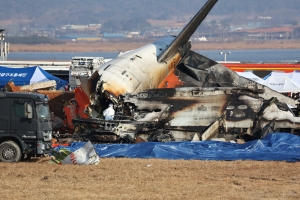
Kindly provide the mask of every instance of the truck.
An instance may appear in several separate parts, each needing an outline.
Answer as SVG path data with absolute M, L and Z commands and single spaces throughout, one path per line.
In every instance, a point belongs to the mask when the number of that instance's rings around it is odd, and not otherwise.
M 14 92 L 0 91 L 0 104 L 2 108 L 0 112 L 0 161 L 5 162 L 18 162 L 22 159 L 28 159 L 34 156 L 39 157 L 47 155 L 51 151 L 52 129 L 51 117 L 48 104 L 49 100 L 47 96 L 38 93 L 18 92 Z

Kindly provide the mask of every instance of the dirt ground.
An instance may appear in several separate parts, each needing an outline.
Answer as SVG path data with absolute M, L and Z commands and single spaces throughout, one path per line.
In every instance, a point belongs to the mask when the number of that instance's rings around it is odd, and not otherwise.
M 34 45 L 30 45 L 14 44 L 10 45 L 10 51 L 13 52 L 102 52 L 100 51 L 109 52 L 113 52 L 126 51 L 144 46 L 145 45 L 154 41 L 148 40 L 150 41 L 130 42 L 107 42 L 103 41 L 93 42 L 67 42 L 66 44 L 52 45 L 46 44 Z M 192 50 L 224 50 L 247 49 L 300 49 L 300 40 L 271 40 L 269 41 L 251 41 L 229 42 L 192 42 Z
M 76 199 L 194 199 L 230 199 L 234 200 L 251 199 L 300 199 L 300 177 L 299 173 L 300 163 L 273 162 L 253 161 L 214 161 L 180 160 L 142 159 L 112 158 L 101 159 L 100 164 L 91 166 L 75 165 L 65 165 L 49 164 L 47 158 L 39 159 L 32 158 L 30 161 L 17 163 L 0 163 L 0 182 L 1 192 L 0 199 Z

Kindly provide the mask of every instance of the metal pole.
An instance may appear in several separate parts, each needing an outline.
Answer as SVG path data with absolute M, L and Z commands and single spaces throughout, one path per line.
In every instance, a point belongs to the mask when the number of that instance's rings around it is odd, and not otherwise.
M 224 54 L 224 62 L 227 62 L 227 54 L 231 54 L 232 53 L 228 51 L 226 52 L 221 52 L 218 54 Z
M 2 38 L 0 38 L 1 40 L 1 46 L 0 55 L 1 61 L 5 60 L 3 58 L 3 43 Z M 1 33 L 0 32 L 0 34 L 1 34 Z
M 5 41 L 4 46 L 4 56 L 3 54 L 4 58 L 3 56 L 3 61 L 7 61 L 7 44 Z
M 4 34 L 3 32 L 6 31 L 4 29 L 0 29 L 0 40 L 1 44 L 0 51 L 0 60 L 3 61 L 4 61 L 4 56 L 3 53 L 4 55 L 3 48 Z

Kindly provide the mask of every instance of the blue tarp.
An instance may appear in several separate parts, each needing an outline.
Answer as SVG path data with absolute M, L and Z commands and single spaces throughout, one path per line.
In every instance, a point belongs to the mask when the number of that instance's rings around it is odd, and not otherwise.
M 266 160 L 273 161 L 282 161 L 295 162 L 300 160 L 300 137 L 289 133 L 276 133 L 267 135 L 264 139 L 252 141 L 243 144 L 239 144 L 226 142 L 210 141 L 188 142 L 169 142 L 165 143 L 149 142 L 134 144 L 94 144 L 94 147 L 99 157 L 104 158 L 116 158 L 120 157 L 133 158 L 152 158 L 169 159 L 200 160 L 257 160 L 262 161 Z M 61 148 L 66 148 L 71 151 L 75 151 L 85 144 L 81 142 L 71 143 L 71 146 L 67 147 L 60 146 L 53 149 L 57 151 Z
M 55 89 L 59 89 L 67 84 L 68 84 L 68 82 L 62 79 L 56 77 L 43 70 L 43 69 L 38 66 L 29 67 L 23 68 L 12 68 L 0 66 L 0 88 L 4 88 L 6 84 L 10 81 L 14 82 L 15 85 L 18 86 L 28 85 L 39 82 L 51 80 L 55 80 L 57 85 Z

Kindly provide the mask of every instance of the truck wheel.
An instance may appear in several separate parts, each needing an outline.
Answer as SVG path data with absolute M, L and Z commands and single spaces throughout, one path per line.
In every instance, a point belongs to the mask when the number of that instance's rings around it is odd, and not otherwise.
M 20 148 L 15 142 L 11 141 L 6 141 L 0 144 L 0 161 L 3 162 L 18 162 L 20 161 L 22 156 Z

